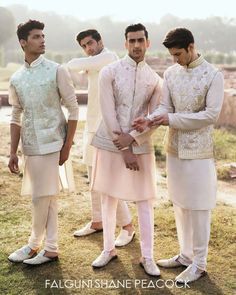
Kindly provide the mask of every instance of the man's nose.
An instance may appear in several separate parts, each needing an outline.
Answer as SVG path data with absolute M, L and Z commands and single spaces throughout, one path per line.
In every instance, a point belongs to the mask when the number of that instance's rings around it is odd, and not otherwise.
M 137 39 L 134 44 L 135 47 L 139 47 L 140 45 L 140 44 Z

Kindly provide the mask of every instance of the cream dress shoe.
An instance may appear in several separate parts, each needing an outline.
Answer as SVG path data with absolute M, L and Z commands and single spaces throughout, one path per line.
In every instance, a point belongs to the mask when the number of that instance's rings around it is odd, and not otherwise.
M 52 257 L 48 257 L 44 256 L 45 252 L 46 252 L 45 250 L 41 250 L 38 254 L 38 255 L 31 259 L 27 259 L 23 261 L 24 264 L 31 265 L 40 265 L 45 263 L 52 262 L 58 260 L 58 256 Z
M 12 262 L 22 262 L 26 259 L 29 259 L 33 257 L 38 253 L 36 251 L 33 255 L 29 255 L 32 250 L 28 245 L 26 245 L 21 248 L 17 250 L 11 254 L 9 255 L 8 260 Z
M 130 236 L 128 232 L 129 231 L 122 229 L 121 229 L 120 233 L 115 241 L 115 246 L 118 247 L 124 246 L 130 243 L 133 239 L 135 235 L 135 231 L 134 230 Z
M 198 269 L 196 265 L 192 264 L 188 266 L 187 269 L 180 273 L 175 279 L 176 282 L 181 283 L 188 283 L 198 280 L 198 279 L 206 274 L 206 272 L 199 269 Z
M 169 268 L 173 268 L 181 266 L 187 266 L 190 264 L 184 264 L 179 261 L 179 255 L 177 255 L 173 257 L 168 259 L 162 259 L 157 261 L 157 265 L 162 267 Z
M 105 266 L 111 261 L 117 258 L 119 256 L 115 255 L 110 255 L 110 253 L 105 251 L 101 251 L 103 252 L 92 262 L 92 267 L 95 268 L 101 268 Z
M 91 228 L 92 222 L 90 222 L 86 224 L 82 229 L 75 231 L 73 235 L 76 237 L 86 236 L 94 233 L 103 231 L 103 229 L 97 229 L 99 230 Z
M 140 266 L 144 268 L 145 273 L 151 276 L 160 276 L 160 271 L 156 264 L 155 263 L 153 259 L 146 258 L 142 257 L 140 261 Z

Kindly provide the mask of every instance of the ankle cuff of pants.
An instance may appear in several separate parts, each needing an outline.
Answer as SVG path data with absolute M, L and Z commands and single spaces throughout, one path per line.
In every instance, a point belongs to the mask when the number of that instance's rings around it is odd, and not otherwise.
M 58 252 L 58 247 L 56 243 L 56 245 L 54 244 L 55 245 L 50 244 L 46 244 L 46 242 L 44 248 L 46 251 L 53 252 Z
M 37 243 L 31 242 L 29 240 L 28 245 L 32 250 L 35 250 L 41 247 L 41 243 Z
M 198 262 L 194 261 L 193 264 L 194 265 L 200 270 L 202 271 L 206 271 L 206 264 L 199 264 Z
M 188 259 L 187 260 L 184 256 L 183 258 L 183 255 L 180 254 L 178 258 L 178 261 L 182 264 L 186 266 L 190 266 L 188 265 L 192 264 L 192 261 Z

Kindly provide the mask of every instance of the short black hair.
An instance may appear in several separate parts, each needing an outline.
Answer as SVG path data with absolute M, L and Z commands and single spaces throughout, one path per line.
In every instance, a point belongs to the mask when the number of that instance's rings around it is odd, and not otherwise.
M 194 39 L 193 35 L 191 31 L 185 28 L 177 28 L 173 29 L 167 33 L 162 44 L 167 48 L 177 48 L 179 49 L 184 48 L 186 51 L 189 45 L 189 44 L 194 43 Z
M 146 39 L 148 39 L 148 33 L 145 26 L 143 24 L 139 23 L 137 24 L 132 24 L 128 26 L 125 30 L 125 38 L 127 41 L 127 36 L 129 32 L 131 32 L 144 31 Z
M 91 36 L 94 40 L 98 41 L 97 42 L 101 40 L 101 36 L 99 32 L 97 30 L 93 29 L 87 29 L 89 30 L 82 31 L 77 35 L 76 39 L 81 46 L 81 40 L 89 36 Z
M 27 41 L 28 36 L 31 30 L 36 29 L 43 30 L 44 28 L 44 23 L 40 22 L 41 21 L 33 20 L 29 19 L 28 21 L 24 23 L 20 23 L 17 28 L 17 32 L 18 40 L 20 40 L 22 39 Z

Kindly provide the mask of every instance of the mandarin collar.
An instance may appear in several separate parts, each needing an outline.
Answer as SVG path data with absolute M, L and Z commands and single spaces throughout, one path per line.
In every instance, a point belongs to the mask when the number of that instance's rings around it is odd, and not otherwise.
M 145 59 L 139 62 L 138 65 L 127 53 L 124 58 L 127 63 L 134 67 L 142 67 L 146 64 Z
M 187 69 L 192 69 L 200 65 L 204 62 L 204 57 L 200 54 L 199 53 L 199 57 L 195 60 L 190 63 L 186 68 Z
M 25 61 L 24 64 L 25 67 L 28 68 L 32 68 L 36 67 L 40 64 L 41 64 L 44 59 L 43 55 L 40 55 L 39 57 L 30 64 L 27 64 L 29 63 Z

